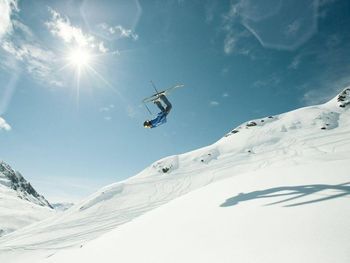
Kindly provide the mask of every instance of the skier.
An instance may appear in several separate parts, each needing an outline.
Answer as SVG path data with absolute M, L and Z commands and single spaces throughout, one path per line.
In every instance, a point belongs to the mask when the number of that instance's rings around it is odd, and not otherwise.
M 166 123 L 166 118 L 170 111 L 172 107 L 171 103 L 168 100 L 164 94 L 161 94 L 158 99 L 154 100 L 154 102 L 158 107 L 161 111 L 158 113 L 156 118 L 152 120 L 146 120 L 144 123 L 144 127 L 147 128 L 153 128 L 157 127 L 162 124 Z M 165 109 L 160 101 L 161 100 L 166 106 L 166 108 Z

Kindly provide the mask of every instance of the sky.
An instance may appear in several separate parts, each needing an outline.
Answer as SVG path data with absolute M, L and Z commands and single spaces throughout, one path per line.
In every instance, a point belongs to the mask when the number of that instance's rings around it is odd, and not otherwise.
M 346 0 L 268 0 L 264 1 L 252 0 L 236 1 L 190 0 L 78 0 L 0 0 L 0 121 L 0 158 L 17 170 L 42 194 L 51 202 L 76 202 L 104 186 L 127 178 L 134 175 L 161 158 L 190 151 L 213 143 L 233 128 L 248 120 L 278 114 L 302 107 L 326 102 L 350 84 L 350 2 Z M 168 95 L 173 107 L 166 124 L 154 129 L 144 129 L 142 123 L 157 113 L 156 107 L 150 103 L 151 116 L 141 101 L 153 93 L 151 79 L 159 90 L 178 84 L 185 85 Z

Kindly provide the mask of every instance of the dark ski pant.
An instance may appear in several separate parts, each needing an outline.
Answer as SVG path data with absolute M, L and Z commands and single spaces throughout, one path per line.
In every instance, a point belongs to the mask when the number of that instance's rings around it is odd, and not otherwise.
M 163 107 L 162 103 L 158 100 L 157 100 L 154 102 L 162 112 L 166 112 L 168 114 L 172 108 L 172 106 L 168 99 L 167 99 L 165 95 L 161 94 L 163 95 L 160 95 L 159 99 L 166 105 L 166 108 Z

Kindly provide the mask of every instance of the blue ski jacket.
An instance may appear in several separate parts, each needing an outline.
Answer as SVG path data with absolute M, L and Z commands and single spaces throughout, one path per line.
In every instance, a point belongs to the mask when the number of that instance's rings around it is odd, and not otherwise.
M 166 121 L 167 112 L 166 111 L 162 111 L 158 113 L 156 118 L 150 121 L 152 126 L 150 127 L 153 128 L 158 127 L 158 126 L 163 124 L 166 123 L 167 119 Z

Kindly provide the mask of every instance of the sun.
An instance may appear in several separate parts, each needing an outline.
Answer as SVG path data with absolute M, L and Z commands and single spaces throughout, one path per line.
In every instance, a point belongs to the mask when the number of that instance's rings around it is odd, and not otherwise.
M 89 66 L 91 62 L 92 58 L 92 54 L 87 50 L 82 48 L 77 48 L 75 49 L 70 51 L 68 57 L 70 64 L 78 69 Z

